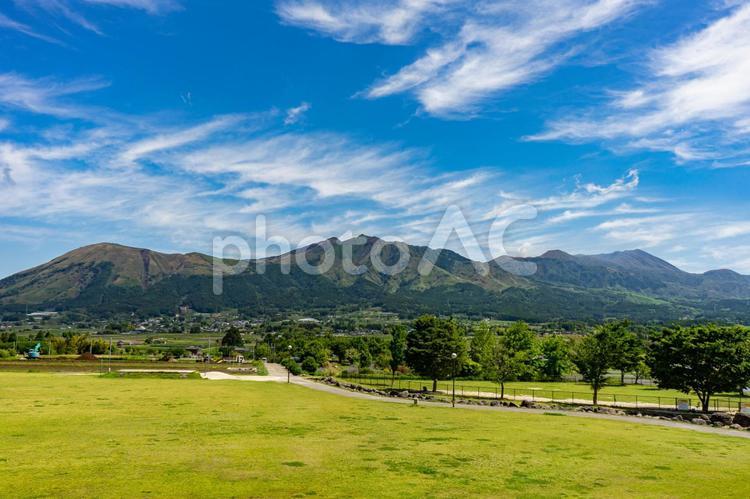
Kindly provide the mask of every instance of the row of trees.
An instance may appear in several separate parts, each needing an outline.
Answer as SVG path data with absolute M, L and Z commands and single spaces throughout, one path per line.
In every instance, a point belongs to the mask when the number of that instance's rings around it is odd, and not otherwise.
M 462 330 L 454 320 L 437 318 L 433 316 L 425 316 L 416 320 L 408 334 L 403 329 L 391 337 L 391 368 L 394 373 L 402 361 L 416 372 L 433 380 L 433 390 L 436 390 L 437 380 L 455 374 L 497 381 L 504 396 L 505 383 L 509 381 L 533 379 L 560 380 L 570 369 L 571 365 L 569 341 L 562 336 L 554 335 L 539 338 L 525 322 L 518 322 L 507 328 L 495 327 L 482 323 L 474 328 L 473 335 L 469 346 Z
M 83 334 L 67 331 L 58 336 L 48 331 L 39 331 L 32 337 L 19 336 L 14 332 L 6 332 L 0 333 L 0 350 L 7 352 L 7 356 L 14 356 L 25 352 L 36 343 L 42 343 L 44 353 L 67 354 L 80 354 L 86 352 L 97 354 L 104 353 L 108 347 L 107 343 L 100 339 L 96 339 L 87 334 Z
M 665 328 L 652 331 L 648 336 L 636 334 L 628 321 L 603 324 L 583 336 L 559 335 L 538 335 L 525 323 L 517 322 L 508 327 L 492 326 L 487 323 L 475 324 L 468 338 L 466 329 L 455 320 L 423 315 L 409 326 L 392 324 L 385 329 L 386 335 L 355 336 L 311 335 L 295 329 L 268 335 L 256 347 L 256 356 L 281 359 L 290 355 L 297 358 L 305 371 L 314 372 L 333 358 L 346 365 L 355 365 L 362 369 L 388 369 L 393 373 L 410 371 L 433 380 L 433 391 L 438 381 L 455 375 L 497 381 L 504 396 L 506 382 L 518 380 L 556 381 L 574 370 L 592 387 L 594 404 L 598 402 L 599 390 L 609 381 L 612 371 L 620 371 L 620 382 L 624 383 L 626 373 L 632 373 L 636 381 L 650 375 L 660 387 L 696 393 L 704 410 L 708 410 L 711 397 L 718 393 L 738 391 L 750 384 L 750 335 L 747 328 L 710 325 Z M 221 344 L 240 346 L 243 340 L 239 331 L 230 329 Z
M 704 411 L 709 411 L 711 397 L 718 393 L 740 391 L 750 383 L 750 330 L 740 326 L 724 327 L 713 325 L 663 328 L 644 341 L 631 331 L 627 322 L 610 323 L 600 326 L 574 342 L 560 336 L 537 337 L 525 323 L 519 322 L 508 328 L 492 328 L 483 324 L 476 329 L 469 348 L 455 320 L 425 316 L 415 321 L 412 330 L 407 334 L 402 330 L 391 336 L 391 367 L 393 371 L 402 360 L 416 372 L 433 380 L 433 392 L 439 379 L 474 369 L 484 378 L 498 382 L 504 395 L 505 382 L 522 379 L 558 379 L 572 366 L 592 388 L 594 405 L 598 402 L 599 389 L 606 384 L 611 370 L 620 370 L 622 383 L 626 372 L 632 372 L 637 378 L 649 372 L 661 388 L 674 389 L 687 393 L 696 392 Z

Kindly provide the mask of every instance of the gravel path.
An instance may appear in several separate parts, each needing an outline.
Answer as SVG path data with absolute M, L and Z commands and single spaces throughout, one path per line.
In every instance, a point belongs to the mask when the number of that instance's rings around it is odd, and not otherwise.
M 557 413 L 572 417 L 615 421 L 682 429 L 704 433 L 714 434 L 723 436 L 750 439 L 750 431 L 743 431 L 662 420 L 642 417 L 613 415 L 583 412 L 523 408 L 464 405 L 457 405 L 457 408 L 469 410 L 543 414 L 548 413 Z M 414 405 L 414 401 L 410 399 L 384 397 L 351 391 L 317 382 L 297 376 L 291 376 L 291 383 L 308 388 L 345 397 L 391 403 Z M 207 379 L 228 379 L 252 381 L 264 381 L 287 382 L 287 371 L 282 365 L 269 363 L 265 365 L 269 372 L 269 376 L 245 376 L 214 372 L 209 372 L 201 375 Z M 419 400 L 418 405 L 431 407 L 450 408 L 449 403 L 423 401 Z

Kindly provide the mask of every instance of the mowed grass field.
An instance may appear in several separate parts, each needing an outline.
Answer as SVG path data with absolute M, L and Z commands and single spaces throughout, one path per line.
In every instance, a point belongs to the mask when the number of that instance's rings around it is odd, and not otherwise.
M 525 414 L 413 406 L 348 398 L 287 384 L 181 379 L 112 378 L 40 373 L 0 373 L 0 497 L 64 496 L 69 497 L 437 497 L 555 496 L 641 497 L 750 496 L 750 440 L 678 429 L 557 415 Z

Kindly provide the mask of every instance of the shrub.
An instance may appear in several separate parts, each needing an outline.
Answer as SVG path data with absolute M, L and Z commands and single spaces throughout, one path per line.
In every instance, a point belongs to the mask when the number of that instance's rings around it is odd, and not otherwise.
M 319 365 L 316 359 L 311 356 L 307 356 L 303 361 L 301 367 L 304 371 L 308 373 L 313 374 L 318 370 Z
M 294 375 L 298 375 L 302 374 L 302 369 L 298 363 L 294 360 L 290 358 L 286 358 L 282 361 L 282 365 L 288 369 Z

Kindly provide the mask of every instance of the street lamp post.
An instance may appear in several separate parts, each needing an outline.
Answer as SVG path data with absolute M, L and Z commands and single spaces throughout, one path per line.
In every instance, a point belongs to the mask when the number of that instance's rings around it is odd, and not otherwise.
M 291 365 L 292 360 L 293 360 L 291 356 L 292 349 L 292 345 L 288 345 L 289 357 L 289 361 L 287 366 L 288 374 L 288 383 L 290 383 Z
M 451 354 L 452 364 L 452 407 L 455 407 L 455 387 L 456 363 L 457 355 L 455 352 Z

